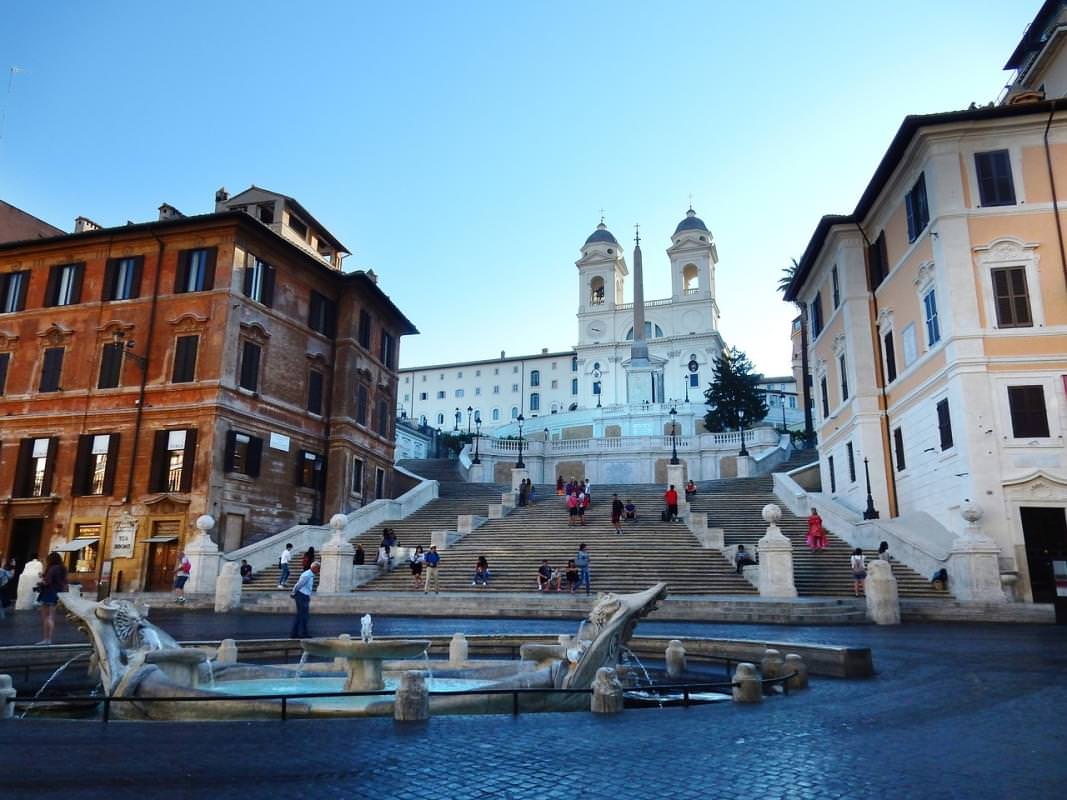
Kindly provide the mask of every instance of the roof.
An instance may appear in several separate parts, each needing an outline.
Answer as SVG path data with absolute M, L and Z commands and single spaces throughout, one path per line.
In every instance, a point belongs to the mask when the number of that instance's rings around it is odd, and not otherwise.
M 327 228 L 323 225 L 293 197 L 282 193 L 273 191 L 253 184 L 247 189 L 232 196 L 225 201 L 228 204 L 233 202 L 237 198 L 251 190 L 259 190 L 282 198 L 297 211 L 304 220 L 314 226 L 317 232 L 322 234 L 325 239 L 336 249 L 350 255 L 351 251 L 332 235 Z
M 348 273 L 339 272 L 243 211 L 224 211 L 190 216 L 167 220 L 136 223 L 75 233 L 64 233 L 54 236 L 0 243 L 0 253 L 21 248 L 51 244 L 62 244 L 113 238 L 117 236 L 146 234 L 218 222 L 234 222 L 268 237 L 272 237 L 322 274 L 343 282 L 359 284 L 397 319 L 401 326 L 401 335 L 415 334 L 419 331 L 396 306 L 367 273 L 361 270 Z
M 0 200 L 0 242 L 3 242 L 62 235 L 64 231 L 10 204 Z
M 472 361 L 456 362 L 410 367 L 399 368 L 398 373 L 407 373 L 425 370 L 431 370 L 488 365 L 548 358 L 574 358 L 577 354 L 573 349 L 568 351 L 546 352 L 528 355 L 513 356 Z
M 686 216 L 677 226 L 674 235 L 687 230 L 698 230 L 707 232 L 708 230 L 704 222 L 696 215 L 694 210 L 691 207 L 687 212 Z
M 609 243 L 619 245 L 613 234 L 608 230 L 602 221 L 593 233 L 585 240 L 585 245 L 596 243 Z
M 800 289 L 806 281 L 832 227 L 841 224 L 861 225 L 888 183 L 914 137 L 922 129 L 938 125 L 973 122 L 1032 115 L 1046 115 L 1057 110 L 1067 110 L 1067 103 L 1053 99 L 1039 102 L 987 107 L 923 115 L 908 115 L 902 122 L 852 213 L 843 215 L 828 215 L 821 218 L 798 263 L 798 267 L 784 295 L 785 300 L 794 302 Z
M 1043 43 L 1043 35 L 1049 24 L 1058 13 L 1064 4 L 1064 0 L 1045 0 L 1035 17 L 1028 26 L 1020 41 L 1004 66 L 1004 70 L 1017 69 L 1021 67 L 1030 53 L 1041 49 Z

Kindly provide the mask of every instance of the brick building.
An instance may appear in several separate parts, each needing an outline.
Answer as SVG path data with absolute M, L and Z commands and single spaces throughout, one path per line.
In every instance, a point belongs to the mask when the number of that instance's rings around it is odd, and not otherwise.
M 219 521 L 213 534 L 227 552 L 298 523 L 316 522 L 391 493 L 399 338 L 418 331 L 379 288 L 373 272 L 340 272 L 343 247 L 291 198 L 253 188 L 232 199 L 220 190 L 215 213 L 186 217 L 164 204 L 159 221 L 105 229 L 81 218 L 78 232 L 0 244 L 0 551 L 22 563 L 29 552 L 64 551 L 74 578 L 90 590 L 102 576 L 122 574 L 122 589 L 169 587 L 176 558 L 197 516 L 208 512 Z

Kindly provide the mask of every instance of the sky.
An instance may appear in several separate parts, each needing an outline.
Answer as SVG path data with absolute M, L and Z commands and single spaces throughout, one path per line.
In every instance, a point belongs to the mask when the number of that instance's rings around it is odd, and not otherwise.
M 579 248 L 601 218 L 630 251 L 635 222 L 641 225 L 646 301 L 671 295 L 666 248 L 690 201 L 715 238 L 720 259 L 716 275 L 721 334 L 767 374 L 789 373 L 792 308 L 775 290 L 782 268 L 800 256 L 821 214 L 850 212 L 905 115 L 953 110 L 995 100 L 1012 75 L 1002 69 L 1041 0 L 942 0 L 670 3 L 614 2 L 245 2 L 23 2 L 5 2 L 0 17 L 0 198 L 68 231 L 79 214 L 106 226 L 153 219 L 164 201 L 189 214 L 210 212 L 220 185 L 235 193 L 253 184 L 294 196 L 351 251 L 344 269 L 375 269 L 383 289 L 421 332 L 401 340 L 401 367 L 569 349 L 577 342 Z

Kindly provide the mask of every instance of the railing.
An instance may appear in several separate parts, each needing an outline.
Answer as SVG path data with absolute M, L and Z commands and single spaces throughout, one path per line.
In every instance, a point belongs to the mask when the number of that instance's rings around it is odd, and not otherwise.
M 644 301 L 644 308 L 648 308 L 666 306 L 672 304 L 673 299 L 662 299 L 658 300 Z M 620 310 L 626 310 L 634 308 L 634 304 L 632 302 L 617 305 L 616 308 Z
M 589 452 L 610 450 L 617 451 L 643 451 L 647 452 L 670 451 L 672 447 L 681 450 L 727 450 L 737 448 L 741 445 L 741 432 L 727 432 L 692 436 L 675 434 L 673 443 L 670 434 L 639 436 L 563 439 L 522 441 L 523 452 L 532 455 L 544 455 Z M 779 443 L 779 435 L 771 428 L 760 428 L 745 432 L 745 442 L 752 447 Z M 516 439 L 487 439 L 482 441 L 482 450 L 488 453 L 518 453 L 520 442 Z
M 688 288 L 684 290 L 684 294 L 688 296 L 689 295 L 695 295 L 700 291 L 699 287 L 691 287 L 693 288 Z

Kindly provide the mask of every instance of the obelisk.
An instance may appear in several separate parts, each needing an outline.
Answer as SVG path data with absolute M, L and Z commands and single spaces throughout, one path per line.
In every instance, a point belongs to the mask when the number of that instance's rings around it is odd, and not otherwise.
M 648 364 L 648 348 L 645 330 L 644 296 L 643 289 L 643 267 L 639 231 L 635 235 L 634 262 L 634 272 L 633 335 L 630 364 L 634 366 L 642 366 Z

